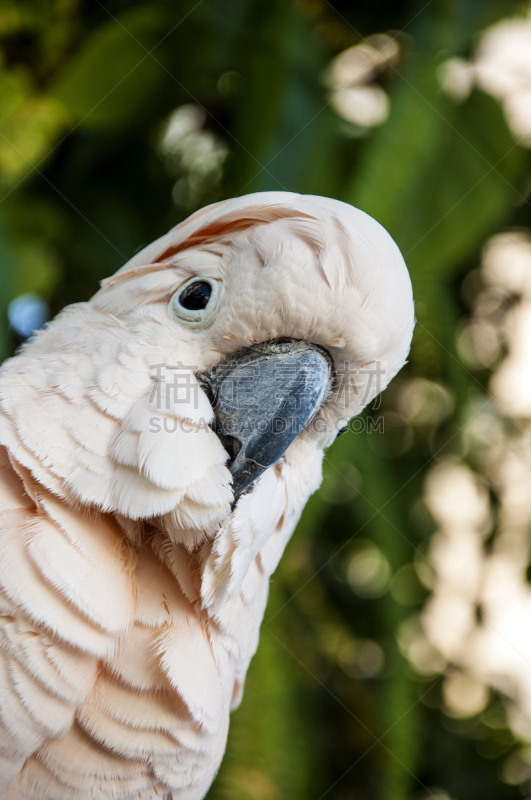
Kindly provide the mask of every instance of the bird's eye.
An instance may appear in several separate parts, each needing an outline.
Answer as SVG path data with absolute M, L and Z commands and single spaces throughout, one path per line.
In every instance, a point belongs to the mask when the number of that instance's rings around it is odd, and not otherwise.
M 179 296 L 179 304 L 186 309 L 195 311 L 205 309 L 211 297 L 212 291 L 210 284 L 205 281 L 198 281 L 190 284 L 183 290 Z
M 221 285 L 219 281 L 203 277 L 194 277 L 181 286 L 173 296 L 170 302 L 170 310 L 173 316 L 179 320 L 196 329 L 207 327 L 212 321 L 220 297 Z

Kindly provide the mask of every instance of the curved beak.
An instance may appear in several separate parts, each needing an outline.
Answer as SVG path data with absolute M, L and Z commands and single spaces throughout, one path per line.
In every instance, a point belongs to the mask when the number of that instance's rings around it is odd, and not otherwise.
M 298 434 L 317 414 L 330 390 L 332 379 L 332 365 L 330 357 L 321 347 L 301 341 L 282 339 L 256 345 L 233 355 L 207 373 L 198 376 L 213 405 L 216 421 L 216 432 L 231 457 L 230 468 L 233 478 L 234 498 L 238 499 L 267 468 L 278 461 Z

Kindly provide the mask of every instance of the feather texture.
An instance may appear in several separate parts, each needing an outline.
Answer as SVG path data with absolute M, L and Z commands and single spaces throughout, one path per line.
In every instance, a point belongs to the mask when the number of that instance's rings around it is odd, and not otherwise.
M 240 701 L 247 668 L 256 649 L 270 581 L 308 496 L 319 486 L 323 448 L 333 440 L 339 421 L 357 412 L 388 383 L 406 359 L 413 326 L 411 287 L 401 256 L 387 233 L 364 213 L 336 201 L 279 192 L 242 197 L 201 210 L 135 256 L 90 301 L 67 308 L 0 371 L 0 800 L 198 800 L 205 796 L 223 756 L 230 712 Z M 239 349 L 278 337 L 299 339 L 325 347 L 333 362 L 336 381 L 313 426 L 302 431 L 279 461 L 264 473 L 235 504 L 227 454 L 213 428 L 213 409 L 196 377 Z M 195 328 L 170 310 L 169 300 L 193 276 L 220 282 L 219 303 L 209 326 Z M 375 386 L 359 367 L 377 363 L 383 377 Z

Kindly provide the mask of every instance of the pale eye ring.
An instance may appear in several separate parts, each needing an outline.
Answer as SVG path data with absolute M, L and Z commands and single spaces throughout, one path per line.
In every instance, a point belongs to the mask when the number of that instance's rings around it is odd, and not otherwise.
M 178 321 L 185 322 L 187 326 L 196 329 L 207 327 L 212 322 L 218 305 L 221 292 L 221 282 L 207 277 L 197 276 L 190 279 L 177 290 L 170 301 L 169 308 L 171 313 Z

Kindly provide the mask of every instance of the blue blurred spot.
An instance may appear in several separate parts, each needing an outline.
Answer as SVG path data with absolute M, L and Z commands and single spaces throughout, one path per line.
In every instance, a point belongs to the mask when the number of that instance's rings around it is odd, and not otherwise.
M 11 328 L 23 339 L 27 339 L 36 331 L 43 327 L 49 316 L 49 308 L 45 301 L 37 295 L 33 293 L 25 293 L 12 300 L 8 307 L 8 317 Z

